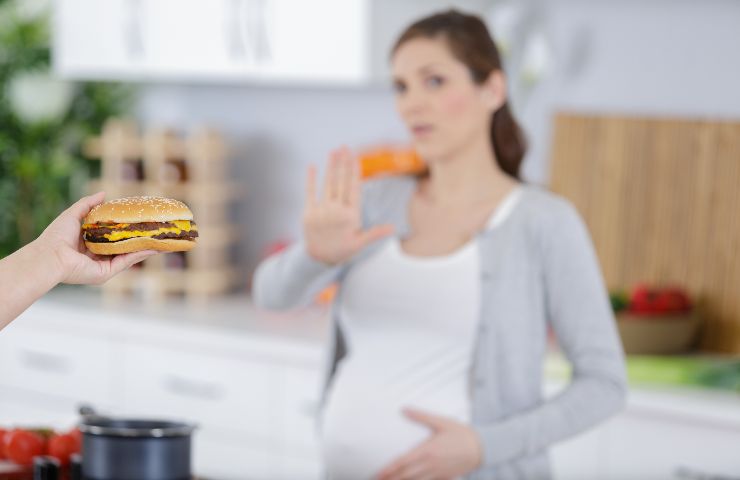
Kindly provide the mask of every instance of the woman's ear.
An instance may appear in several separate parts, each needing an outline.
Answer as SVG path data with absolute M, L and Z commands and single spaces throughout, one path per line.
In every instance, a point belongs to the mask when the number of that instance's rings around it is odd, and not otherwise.
M 494 70 L 489 75 L 485 81 L 481 84 L 483 99 L 487 107 L 493 112 L 497 111 L 506 102 L 507 94 L 507 89 L 505 76 L 501 70 Z

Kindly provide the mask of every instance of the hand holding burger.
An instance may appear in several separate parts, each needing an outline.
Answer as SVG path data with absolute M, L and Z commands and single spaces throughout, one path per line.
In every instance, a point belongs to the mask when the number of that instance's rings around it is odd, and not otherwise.
M 100 192 L 81 199 L 59 215 L 36 240 L 0 261 L 0 326 L 0 330 L 58 283 L 83 284 L 99 284 L 159 251 L 184 251 L 194 247 L 198 229 L 192 219 L 192 212 L 183 204 L 174 200 L 145 197 L 141 200 L 121 199 L 102 204 L 105 194 Z

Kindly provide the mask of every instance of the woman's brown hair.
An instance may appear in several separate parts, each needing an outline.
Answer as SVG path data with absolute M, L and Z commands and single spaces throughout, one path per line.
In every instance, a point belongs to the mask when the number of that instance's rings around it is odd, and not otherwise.
M 408 41 L 417 38 L 433 38 L 442 37 L 447 41 L 454 56 L 467 66 L 475 83 L 481 84 L 487 80 L 492 72 L 503 69 L 498 49 L 485 24 L 479 17 L 462 13 L 454 9 L 422 18 L 411 25 L 401 34 L 390 54 L 395 54 L 399 47 Z M 515 178 L 519 179 L 520 166 L 526 150 L 524 134 L 514 118 L 507 100 L 492 116 L 490 130 L 493 149 L 497 163 L 504 172 Z

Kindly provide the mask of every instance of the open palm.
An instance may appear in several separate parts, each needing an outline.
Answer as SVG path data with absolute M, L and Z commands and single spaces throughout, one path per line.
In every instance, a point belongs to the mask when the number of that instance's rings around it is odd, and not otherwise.
M 317 194 L 317 174 L 314 165 L 309 168 L 306 187 L 306 195 L 303 219 L 305 243 L 309 254 L 316 259 L 328 264 L 339 264 L 346 261 L 369 244 L 392 233 L 394 227 L 390 225 L 375 226 L 363 231 L 361 212 L 361 176 L 360 167 L 357 161 L 345 147 L 331 154 L 328 164 L 321 195 Z

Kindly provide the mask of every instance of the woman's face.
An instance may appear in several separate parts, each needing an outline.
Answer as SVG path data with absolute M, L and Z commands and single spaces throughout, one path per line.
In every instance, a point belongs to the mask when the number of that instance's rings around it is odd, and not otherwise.
M 480 85 L 475 84 L 466 65 L 455 58 L 443 38 L 415 38 L 404 43 L 398 48 L 392 60 L 392 66 L 397 108 L 412 136 L 415 148 L 426 161 L 432 162 L 451 157 L 472 143 L 488 139 L 491 115 L 500 104 L 500 92 L 496 92 L 494 82 L 488 81 Z

